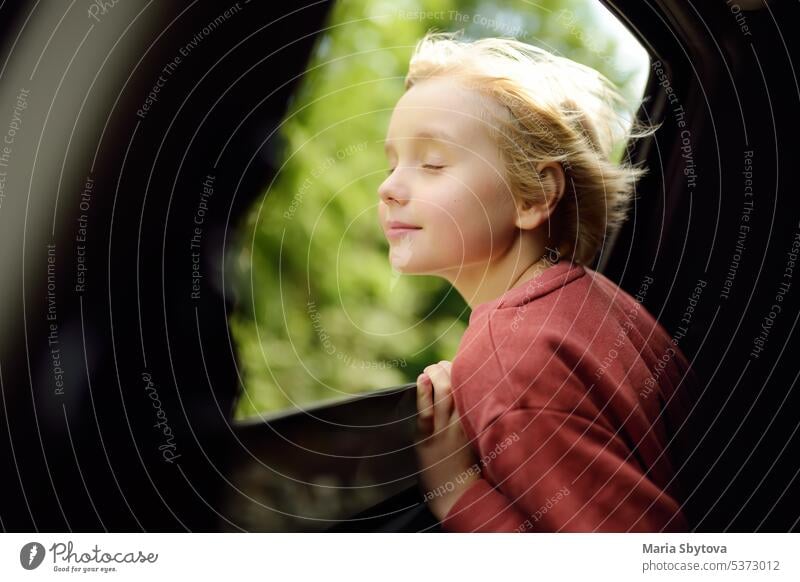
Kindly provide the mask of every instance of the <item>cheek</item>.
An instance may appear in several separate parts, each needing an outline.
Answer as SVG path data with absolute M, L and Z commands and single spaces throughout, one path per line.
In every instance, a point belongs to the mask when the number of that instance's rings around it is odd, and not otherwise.
M 452 250 L 460 253 L 462 248 L 466 258 L 483 257 L 507 245 L 514 217 L 513 207 L 502 195 L 502 184 L 496 181 L 487 181 L 472 181 L 471 188 L 464 184 L 456 183 L 441 191 L 432 202 L 431 210 L 435 237 Z

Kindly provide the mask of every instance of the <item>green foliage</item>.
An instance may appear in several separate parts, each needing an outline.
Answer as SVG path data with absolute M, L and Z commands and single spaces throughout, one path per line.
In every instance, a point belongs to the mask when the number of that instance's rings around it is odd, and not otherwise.
M 469 317 L 469 307 L 446 281 L 432 277 L 397 277 L 388 263 L 388 247 L 377 221 L 377 189 L 388 168 L 381 148 L 393 106 L 402 94 L 408 59 L 418 39 L 429 29 L 464 30 L 467 37 L 508 36 L 555 51 L 600 70 L 634 99 L 642 93 L 633 83 L 633 73 L 614 66 L 619 49 L 615 35 L 597 24 L 597 13 L 583 0 L 489 2 L 441 0 L 382 2 L 339 0 L 330 13 L 327 31 L 319 36 L 315 52 L 282 126 L 285 165 L 239 228 L 239 248 L 233 258 L 232 274 L 239 304 L 231 319 L 245 392 L 236 409 L 237 418 L 414 381 L 425 366 L 454 356 Z M 420 9 L 434 14 L 413 15 Z M 634 57 L 622 54 L 625 63 Z

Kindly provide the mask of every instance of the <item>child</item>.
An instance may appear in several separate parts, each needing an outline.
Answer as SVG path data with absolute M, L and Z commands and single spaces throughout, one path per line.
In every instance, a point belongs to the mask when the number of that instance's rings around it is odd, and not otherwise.
M 616 140 L 625 137 L 625 125 L 615 110 L 622 100 L 611 84 L 594 70 L 509 38 L 460 41 L 458 33 L 427 33 L 417 46 L 405 84 L 406 91 L 393 110 L 386 141 L 390 173 L 379 189 L 379 217 L 389 242 L 392 267 L 406 274 L 433 274 L 448 279 L 473 309 L 454 361 L 429 365 L 417 380 L 420 438 L 416 444 L 426 502 L 446 531 L 686 531 L 688 526 L 677 497 L 676 471 L 665 451 L 674 430 L 668 415 L 686 409 L 685 386 L 695 381 L 686 359 L 666 332 L 638 301 L 589 266 L 608 234 L 623 222 L 635 182 L 644 170 L 609 161 Z

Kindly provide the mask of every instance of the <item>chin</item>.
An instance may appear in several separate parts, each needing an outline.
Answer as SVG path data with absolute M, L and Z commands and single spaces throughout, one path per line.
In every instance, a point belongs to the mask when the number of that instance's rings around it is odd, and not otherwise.
M 460 269 L 456 266 L 443 264 L 440 257 L 435 257 L 427 256 L 423 248 L 422 252 L 414 249 L 414 245 L 409 237 L 390 246 L 389 255 L 389 261 L 394 271 L 408 275 L 430 275 L 444 277 L 447 273 L 456 272 Z
M 419 275 L 426 274 L 425 270 L 420 269 L 412 263 L 407 263 L 399 262 L 392 260 L 390 261 L 393 271 L 406 275 Z
M 432 274 L 432 271 L 421 264 L 417 257 L 398 255 L 391 253 L 389 259 L 392 269 L 396 272 L 407 275 L 421 275 Z
M 402 272 L 408 272 L 410 267 L 415 261 L 413 245 L 410 238 L 404 238 L 396 243 L 390 245 L 389 256 L 390 263 L 395 270 Z
M 413 260 L 407 263 L 401 264 L 392 261 L 393 270 L 397 273 L 405 275 L 432 276 L 438 277 L 450 280 L 449 274 L 458 271 L 458 268 L 443 267 L 428 263 L 423 264 L 418 260 Z

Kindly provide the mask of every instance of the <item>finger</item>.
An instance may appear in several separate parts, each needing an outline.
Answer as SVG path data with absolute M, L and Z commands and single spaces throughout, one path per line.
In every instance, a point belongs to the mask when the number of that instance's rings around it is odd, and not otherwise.
M 433 399 L 433 387 L 430 379 L 428 375 L 424 373 L 417 378 L 417 426 L 419 431 L 424 435 L 430 434 L 433 429 L 434 416 Z
M 453 409 L 448 421 L 448 425 L 453 425 L 459 427 L 460 434 L 462 435 L 465 442 L 469 442 L 469 440 L 464 429 L 463 424 L 461 421 L 461 416 L 458 411 L 455 405 L 455 398 L 453 408 Z
M 438 363 L 447 373 L 449 380 L 450 392 L 452 400 L 450 417 L 447 424 L 460 423 L 460 417 L 455 402 L 455 397 L 453 396 L 452 367 L 452 362 L 447 360 L 443 360 Z
M 449 373 L 441 366 L 437 364 L 430 367 L 430 371 L 426 368 L 426 373 L 430 376 L 433 384 L 433 398 L 434 432 L 445 429 L 449 423 L 450 416 L 453 406 L 451 391 L 451 385 Z

